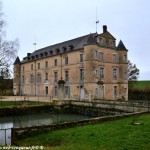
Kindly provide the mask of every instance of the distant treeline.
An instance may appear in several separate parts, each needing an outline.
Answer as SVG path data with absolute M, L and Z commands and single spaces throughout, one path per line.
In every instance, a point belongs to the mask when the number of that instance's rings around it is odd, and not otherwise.
M 3 96 L 8 96 L 13 95 L 13 79 L 4 79 L 0 78 L 0 95 Z

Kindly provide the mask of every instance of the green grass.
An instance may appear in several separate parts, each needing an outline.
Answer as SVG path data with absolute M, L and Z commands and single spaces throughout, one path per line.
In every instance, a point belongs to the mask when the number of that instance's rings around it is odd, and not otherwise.
M 40 134 L 34 135 L 25 139 L 16 142 L 21 146 L 29 146 L 36 145 L 40 146 L 40 145 L 44 146 L 44 149 L 57 150 L 146 150 L 150 149 L 150 114 L 145 114 L 147 115 L 142 115 L 138 117 L 138 120 L 143 123 L 145 124 L 141 125 L 132 125 L 132 117 L 130 118 L 126 118 L 118 120 L 105 122 L 97 124 L 91 125 L 81 126 L 67 129 L 63 129 L 51 132 L 48 132 Z
M 24 105 L 28 106 L 32 105 L 36 105 L 47 104 L 43 102 L 38 102 L 34 101 L 24 102 L 26 103 L 19 101 L 1 101 L 0 99 L 0 108 L 7 107 L 15 107 Z
M 150 89 L 150 81 L 136 81 L 138 82 L 134 83 L 134 89 L 138 89 L 142 90 L 146 89 Z

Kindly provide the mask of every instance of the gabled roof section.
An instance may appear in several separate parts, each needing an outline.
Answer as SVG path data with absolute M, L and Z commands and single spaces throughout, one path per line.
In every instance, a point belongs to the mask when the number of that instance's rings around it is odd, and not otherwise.
M 116 40 L 116 39 L 112 34 L 111 35 L 109 31 L 107 31 L 98 35 L 101 37 L 106 37 L 110 39 Z
M 121 39 L 117 47 L 118 52 L 119 51 L 127 51 L 126 47 L 125 46 L 122 41 Z
M 107 26 L 105 25 L 103 25 L 103 33 L 99 34 L 100 37 L 104 37 L 108 39 L 111 39 L 116 40 L 114 36 L 111 35 L 113 34 L 109 34 L 111 33 L 107 31 Z
M 20 64 L 20 60 L 19 57 L 17 57 L 14 63 L 15 64 L 13 65 Z

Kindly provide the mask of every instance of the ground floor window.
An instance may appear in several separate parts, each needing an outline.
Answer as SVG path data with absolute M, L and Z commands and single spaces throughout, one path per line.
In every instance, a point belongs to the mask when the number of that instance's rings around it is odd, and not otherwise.
M 114 86 L 114 97 L 118 96 L 117 95 L 117 86 Z
M 48 86 L 45 87 L 45 93 L 47 97 L 48 94 Z
M 54 96 L 57 97 L 58 95 L 58 87 L 56 85 L 54 88 Z
M 69 98 L 70 93 L 69 88 L 69 86 L 65 86 L 64 92 L 65 96 L 65 98 Z

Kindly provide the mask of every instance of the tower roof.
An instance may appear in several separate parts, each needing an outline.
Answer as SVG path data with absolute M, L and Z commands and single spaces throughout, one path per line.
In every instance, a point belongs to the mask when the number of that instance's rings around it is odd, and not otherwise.
M 127 51 L 126 47 L 125 46 L 122 41 L 121 39 L 117 47 L 117 50 L 122 51 Z
M 14 63 L 15 64 L 13 65 L 20 64 L 20 60 L 19 57 L 17 57 Z

